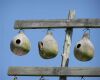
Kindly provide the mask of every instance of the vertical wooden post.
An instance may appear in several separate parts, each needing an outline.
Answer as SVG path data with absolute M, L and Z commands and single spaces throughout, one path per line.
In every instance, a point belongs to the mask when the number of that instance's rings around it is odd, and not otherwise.
M 71 42 L 73 30 L 73 28 L 68 28 L 64 31 L 66 32 L 65 36 L 64 47 L 62 57 L 61 67 L 68 67 L 69 60 L 69 56 L 70 52 Z M 70 10 L 68 15 L 68 19 L 70 22 L 70 20 L 75 18 L 75 11 L 73 9 L 72 11 Z M 66 77 L 67 76 L 60 76 L 60 80 L 67 80 Z

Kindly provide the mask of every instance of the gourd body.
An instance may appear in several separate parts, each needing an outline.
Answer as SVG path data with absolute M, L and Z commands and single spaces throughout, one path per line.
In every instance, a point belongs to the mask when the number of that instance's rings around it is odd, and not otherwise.
M 88 33 L 87 32 L 85 33 L 84 34 L 82 38 L 76 45 L 74 49 L 74 55 L 78 60 L 83 61 L 88 61 L 92 59 L 94 55 L 94 47 L 91 41 L 90 42 L 90 37 Z
M 44 37 L 42 41 L 39 41 L 38 45 L 39 49 L 39 53 L 42 58 L 46 59 L 50 59 L 56 57 L 58 53 L 58 45 L 55 39 L 54 38 L 52 33 L 50 32 L 48 32 L 45 37 Z
M 14 54 L 19 56 L 26 55 L 30 50 L 31 45 L 29 40 L 26 35 L 22 32 L 19 32 L 19 34 L 13 38 L 10 44 L 10 48 L 11 50 Z

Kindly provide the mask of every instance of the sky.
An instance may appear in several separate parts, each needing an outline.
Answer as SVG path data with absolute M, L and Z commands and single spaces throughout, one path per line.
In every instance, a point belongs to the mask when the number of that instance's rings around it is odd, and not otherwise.
M 76 19 L 81 18 L 100 18 L 100 0 L 0 0 L 0 37 L 1 35 L 0 44 L 0 80 L 13 80 L 14 77 L 12 76 L 8 76 L 7 73 L 9 67 L 12 66 L 30 66 L 34 67 L 38 66 L 38 67 L 42 66 L 51 67 L 59 67 L 61 64 L 61 55 L 63 52 L 63 47 L 65 35 L 65 29 L 52 29 L 53 34 L 58 43 L 59 47 L 59 51 L 57 57 L 56 57 L 53 59 L 46 60 L 41 58 L 38 51 L 38 41 L 40 41 L 45 37 L 47 30 L 48 29 L 44 29 L 40 30 L 41 29 L 33 30 L 24 30 L 26 36 L 30 39 L 31 45 L 31 50 L 27 55 L 23 56 L 17 56 L 12 53 L 10 49 L 10 43 L 13 38 L 13 37 L 17 35 L 19 31 L 14 29 L 14 24 L 16 20 L 25 20 L 44 19 L 67 19 L 67 17 L 69 10 L 75 10 L 76 12 Z M 73 30 L 72 43 L 69 59 L 69 67 L 99 67 L 100 65 L 100 55 L 99 51 L 100 43 L 100 37 L 99 39 L 100 30 L 98 29 L 90 29 L 90 38 L 93 44 L 94 44 L 95 50 L 94 58 L 91 60 L 87 62 L 82 62 L 77 60 L 74 56 L 74 52 L 73 52 L 75 44 L 80 40 L 84 32 L 83 29 L 79 29 L 79 28 Z M 29 77 L 22 76 L 18 77 L 18 80 L 39 80 L 40 77 Z M 56 77 L 44 77 L 48 80 L 57 80 L 60 78 Z M 81 80 L 81 78 L 79 77 L 74 77 L 76 78 L 70 77 L 68 77 L 68 80 Z M 96 78 L 92 77 L 92 78 L 85 77 L 86 79 L 87 80 L 99 80 L 100 78 Z

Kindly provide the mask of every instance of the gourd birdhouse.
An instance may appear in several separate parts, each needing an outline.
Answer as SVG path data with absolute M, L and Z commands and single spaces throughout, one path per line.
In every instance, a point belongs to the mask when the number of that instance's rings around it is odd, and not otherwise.
M 29 40 L 26 35 L 22 32 L 19 32 L 19 34 L 13 38 L 13 39 L 10 44 L 10 48 L 13 53 L 19 56 L 21 56 L 27 54 L 30 50 L 31 45 Z
M 47 33 L 43 40 L 38 42 L 39 53 L 42 58 L 46 59 L 50 59 L 56 57 L 58 53 L 58 45 L 55 39 L 54 38 L 52 33 L 51 32 L 47 32 Z
M 90 42 L 90 38 L 89 33 L 85 32 L 83 35 L 82 39 L 77 43 L 74 49 L 74 55 L 78 60 L 86 62 L 84 61 L 88 61 L 92 59 L 94 55 L 94 47 L 91 41 Z

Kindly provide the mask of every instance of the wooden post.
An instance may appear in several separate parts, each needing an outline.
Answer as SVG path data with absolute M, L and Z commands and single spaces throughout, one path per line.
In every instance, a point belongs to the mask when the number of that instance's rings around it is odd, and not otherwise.
M 65 37 L 64 46 L 64 50 L 62 56 L 61 68 L 62 67 L 68 67 L 69 59 L 69 55 L 70 51 L 71 43 L 72 36 L 73 28 L 67 28 L 65 32 L 66 32 Z M 69 11 L 68 18 L 69 21 L 75 18 L 75 11 L 73 10 L 74 11 Z M 66 80 L 66 76 L 60 76 L 60 80 Z

